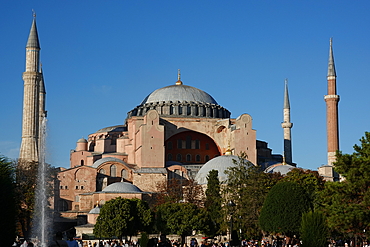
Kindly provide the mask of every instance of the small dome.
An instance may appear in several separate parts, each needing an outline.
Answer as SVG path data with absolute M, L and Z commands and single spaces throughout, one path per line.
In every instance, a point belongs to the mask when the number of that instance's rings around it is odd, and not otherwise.
M 102 190 L 104 192 L 108 192 L 125 193 L 142 193 L 142 191 L 136 186 L 130 183 L 126 182 L 117 182 L 112 184 L 111 184 Z
M 99 214 L 100 212 L 100 207 L 96 206 L 98 207 L 95 207 L 89 211 L 89 214 Z
M 198 172 L 195 178 L 198 184 L 207 184 L 207 175 L 208 177 L 210 171 L 213 170 L 217 170 L 218 172 L 218 176 L 219 180 L 221 183 L 226 181 L 227 180 L 227 176 L 224 172 L 230 167 L 235 167 L 234 160 L 238 161 L 240 157 L 233 155 L 222 155 L 224 156 L 219 156 L 212 159 L 202 166 L 202 167 Z M 251 161 L 246 160 L 245 161 L 250 163 L 252 165 Z
M 217 105 L 217 102 L 207 93 L 199 89 L 190 86 L 184 85 L 171 85 L 156 90 L 150 94 L 142 101 L 141 106 L 147 103 L 166 102 L 178 102 L 176 101 L 185 102 L 189 102 L 206 103 L 213 104 Z
M 279 163 L 270 166 L 266 168 L 264 172 L 267 173 L 279 173 L 284 176 L 289 172 L 295 168 L 294 166 L 286 164 Z
M 79 143 L 87 143 L 87 140 L 85 138 L 81 138 L 76 142 Z

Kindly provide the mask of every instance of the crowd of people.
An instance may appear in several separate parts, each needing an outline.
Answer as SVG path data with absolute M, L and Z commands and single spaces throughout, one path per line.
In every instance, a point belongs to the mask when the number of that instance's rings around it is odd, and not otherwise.
M 116 240 L 84 241 L 76 239 L 71 236 L 69 236 L 67 240 L 63 240 L 63 236 L 61 232 L 59 232 L 54 236 L 54 240 L 48 243 L 46 247 L 141 247 L 137 241 L 137 240 L 128 241 Z M 236 247 L 229 243 L 225 237 L 224 241 L 213 239 L 206 239 L 198 242 L 196 238 L 192 238 L 189 242 L 189 246 L 186 242 L 183 246 L 178 239 L 171 239 L 166 238 L 166 235 L 162 235 L 158 238 L 153 238 L 149 239 L 147 245 L 144 247 Z M 302 244 L 299 240 L 288 243 L 287 239 L 280 239 L 278 240 L 274 239 L 270 241 L 265 238 L 260 240 L 243 240 L 238 243 L 237 246 L 244 247 L 298 247 Z M 353 241 L 336 240 L 328 241 L 328 247 L 350 247 L 354 246 Z M 22 241 L 17 241 L 11 246 L 18 247 L 44 247 L 37 240 L 33 242 L 24 240 Z M 370 246 L 366 241 L 362 241 L 356 245 L 358 246 L 365 247 L 370 247 Z

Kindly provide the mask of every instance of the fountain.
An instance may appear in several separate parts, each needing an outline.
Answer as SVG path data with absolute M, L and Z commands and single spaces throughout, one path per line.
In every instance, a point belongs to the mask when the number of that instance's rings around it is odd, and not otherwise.
M 47 120 L 44 116 L 40 128 L 39 156 L 38 173 L 37 178 L 37 182 L 35 194 L 35 208 L 33 222 L 33 226 L 32 235 L 35 236 L 36 240 L 39 244 L 36 246 L 46 247 L 50 237 L 50 225 L 51 223 L 50 210 L 48 206 L 48 199 L 50 184 L 50 173 L 48 164 L 45 162 L 46 150 L 46 128 Z

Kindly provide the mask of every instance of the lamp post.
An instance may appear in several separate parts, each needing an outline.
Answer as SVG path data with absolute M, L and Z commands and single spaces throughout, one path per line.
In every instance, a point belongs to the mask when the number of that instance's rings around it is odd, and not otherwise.
M 229 208 L 230 222 L 229 240 L 230 247 L 231 245 L 232 247 L 232 239 L 233 223 L 233 209 L 236 205 L 231 199 L 228 203 Z

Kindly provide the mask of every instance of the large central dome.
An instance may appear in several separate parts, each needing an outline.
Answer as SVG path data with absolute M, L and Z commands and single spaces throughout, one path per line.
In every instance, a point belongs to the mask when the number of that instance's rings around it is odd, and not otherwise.
M 205 92 L 199 89 L 190 86 L 184 85 L 171 85 L 156 90 L 150 94 L 142 101 L 141 106 L 148 103 L 163 102 L 187 102 L 206 103 L 213 104 L 217 105 L 217 103 L 212 96 Z
M 136 107 L 128 113 L 128 118 L 135 116 L 144 116 L 147 111 L 154 109 L 158 112 L 160 116 L 169 117 L 192 117 L 199 118 L 197 117 L 216 118 L 230 118 L 230 112 L 226 109 L 218 104 L 214 98 L 207 93 L 194 87 L 183 85 L 179 74 L 178 80 L 175 85 L 168 86 L 155 90 L 144 99 L 139 106 Z

